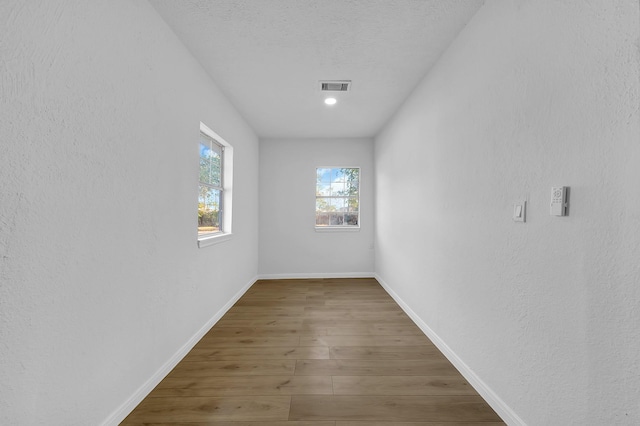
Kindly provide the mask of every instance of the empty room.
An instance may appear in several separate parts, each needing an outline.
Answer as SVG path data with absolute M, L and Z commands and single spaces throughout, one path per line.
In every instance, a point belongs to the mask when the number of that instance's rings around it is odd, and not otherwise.
M 639 425 L 640 417 L 640 0 L 0 0 L 0 425 L 380 426 Z

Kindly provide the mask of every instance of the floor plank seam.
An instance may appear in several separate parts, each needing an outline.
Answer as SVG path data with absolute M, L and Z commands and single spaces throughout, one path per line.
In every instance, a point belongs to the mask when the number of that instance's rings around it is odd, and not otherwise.
M 322 280 L 261 280 L 248 290 L 177 366 L 125 420 L 122 425 L 161 424 L 259 425 L 278 426 L 375 426 L 444 424 L 473 426 L 504 425 L 496 414 L 451 365 L 424 334 L 416 332 L 414 324 L 389 297 L 374 279 L 349 280 L 326 279 Z

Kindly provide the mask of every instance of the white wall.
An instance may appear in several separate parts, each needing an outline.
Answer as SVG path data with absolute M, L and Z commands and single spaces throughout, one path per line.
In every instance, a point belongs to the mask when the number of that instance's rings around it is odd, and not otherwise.
M 118 0 L 30 1 L 9 0 L 0 3 L 0 278 L 0 425 L 94 425 L 103 422 L 170 361 L 208 321 L 257 275 L 257 213 L 258 153 L 256 136 L 147 2 Z M 198 159 L 197 140 L 201 120 L 235 147 L 234 239 L 219 245 L 198 250 L 196 242 Z
M 345 139 L 291 140 L 267 139 L 260 141 L 260 217 L 259 221 L 260 249 L 259 274 L 264 277 L 293 277 L 372 276 L 374 268 L 373 231 L 374 227 L 373 200 L 374 191 L 373 144 L 372 139 Z M 361 167 L 360 205 L 361 209 L 361 228 L 359 232 L 315 232 L 315 195 L 316 167 L 322 166 Z
M 491 401 L 506 404 L 499 408 L 531 425 L 640 425 L 640 223 L 639 4 L 638 0 L 541 2 L 496 0 L 485 4 L 376 140 L 376 265 L 378 276 L 451 350 L 493 393 Z M 570 217 L 549 216 L 550 187 L 571 186 Z M 512 222 L 512 203 L 522 197 L 530 201 L 526 224 Z

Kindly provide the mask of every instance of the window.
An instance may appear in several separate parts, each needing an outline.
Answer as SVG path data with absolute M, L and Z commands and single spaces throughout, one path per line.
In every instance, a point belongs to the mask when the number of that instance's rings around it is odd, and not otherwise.
M 359 192 L 360 168 L 316 168 L 316 229 L 327 228 L 358 228 L 360 224 L 359 211 Z
M 230 170 L 231 146 L 207 127 L 201 123 L 199 142 L 199 172 L 198 195 L 198 212 L 197 229 L 199 246 L 203 246 L 202 241 L 214 242 L 214 237 L 219 237 L 230 233 L 230 224 L 231 220 L 230 211 L 231 204 L 230 189 L 231 174 Z

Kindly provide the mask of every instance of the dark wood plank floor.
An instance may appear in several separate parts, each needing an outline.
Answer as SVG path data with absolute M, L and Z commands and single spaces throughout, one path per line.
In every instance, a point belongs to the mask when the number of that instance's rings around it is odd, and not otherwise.
M 374 279 L 313 279 L 309 280 L 262 280 L 255 283 L 178 365 L 124 421 L 123 425 L 296 426 L 495 426 L 505 424 Z

